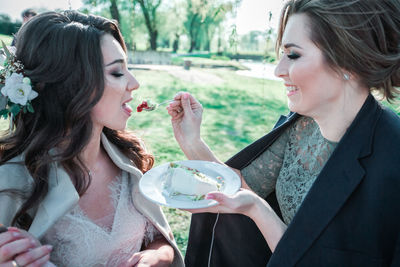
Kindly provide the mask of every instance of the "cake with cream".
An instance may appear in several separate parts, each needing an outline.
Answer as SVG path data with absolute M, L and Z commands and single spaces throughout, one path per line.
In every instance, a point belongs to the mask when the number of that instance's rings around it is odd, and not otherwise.
M 219 191 L 221 187 L 221 183 L 195 169 L 189 167 L 174 163 L 170 163 L 167 172 L 167 177 L 166 181 L 165 188 L 168 191 L 169 195 L 188 195 L 196 197 L 196 199 L 201 199 L 201 197 L 208 193 L 212 191 Z M 215 179 L 222 181 L 222 177 L 218 177 Z

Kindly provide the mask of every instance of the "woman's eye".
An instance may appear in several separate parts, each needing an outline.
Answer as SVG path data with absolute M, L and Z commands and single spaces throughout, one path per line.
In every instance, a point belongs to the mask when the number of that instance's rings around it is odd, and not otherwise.
M 125 74 L 121 73 L 117 72 L 118 73 L 112 73 L 113 76 L 119 78 L 117 77 L 121 77 Z
M 288 54 L 287 57 L 292 60 L 296 59 L 300 57 L 301 56 L 297 54 L 292 52 L 293 53 Z

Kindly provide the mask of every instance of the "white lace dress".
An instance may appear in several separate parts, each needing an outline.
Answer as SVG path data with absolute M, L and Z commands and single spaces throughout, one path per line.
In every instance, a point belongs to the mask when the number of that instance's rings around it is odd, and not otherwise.
M 51 261 L 58 266 L 84 267 L 101 266 L 117 266 L 131 257 L 133 253 L 140 251 L 142 244 L 146 245 L 153 240 L 162 236 L 157 229 L 141 214 L 140 214 L 132 204 L 130 193 L 131 189 L 128 182 L 128 173 L 122 172 L 121 176 L 116 178 L 116 181 L 110 185 L 115 212 L 95 221 L 90 220 L 78 205 L 72 210 L 61 218 L 46 234 L 42 243 L 53 245 L 53 250 L 51 254 Z M 100 226 L 102 225 L 112 225 L 111 229 Z

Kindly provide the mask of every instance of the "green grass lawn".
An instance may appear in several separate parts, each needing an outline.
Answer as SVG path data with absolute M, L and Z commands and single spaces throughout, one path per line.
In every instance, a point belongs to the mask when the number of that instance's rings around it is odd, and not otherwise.
M 13 37 L 9 35 L 0 34 L 0 40 L 2 40 L 6 45 L 10 45 L 12 41 Z M 1 46 L 1 41 L 0 43 L 0 48 Z

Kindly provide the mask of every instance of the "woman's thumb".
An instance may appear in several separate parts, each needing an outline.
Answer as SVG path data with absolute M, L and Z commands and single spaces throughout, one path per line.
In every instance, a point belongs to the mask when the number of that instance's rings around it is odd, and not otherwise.
M 182 107 L 186 114 L 187 113 L 192 113 L 192 110 L 190 102 L 189 94 L 187 93 L 183 93 L 181 100 Z
M 207 199 L 214 200 L 220 203 L 220 204 L 224 203 L 227 197 L 226 195 L 220 192 L 210 192 L 212 193 L 208 193 L 205 198 Z

